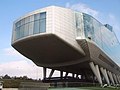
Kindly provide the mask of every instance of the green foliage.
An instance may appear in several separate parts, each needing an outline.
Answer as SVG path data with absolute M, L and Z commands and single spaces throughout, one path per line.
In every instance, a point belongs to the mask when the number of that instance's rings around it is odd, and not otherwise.
M 72 88 L 68 87 L 70 88 L 51 88 L 47 90 L 120 90 L 120 89 L 112 88 L 108 88 L 96 87 L 82 87 L 76 88 Z
M 6 88 L 18 88 L 21 82 L 40 82 L 42 80 L 37 81 L 39 80 L 34 80 L 30 78 L 26 77 L 28 76 L 15 77 L 17 76 L 13 77 L 10 77 L 10 76 L 6 74 L 7 75 L 3 76 L 2 77 L 0 80 L 1 81 L 3 81 L 3 87 Z
M 31 80 L 27 80 L 15 79 L 3 79 L 2 82 L 3 80 L 3 84 L 4 88 L 18 88 L 21 82 L 39 82 L 41 81 Z

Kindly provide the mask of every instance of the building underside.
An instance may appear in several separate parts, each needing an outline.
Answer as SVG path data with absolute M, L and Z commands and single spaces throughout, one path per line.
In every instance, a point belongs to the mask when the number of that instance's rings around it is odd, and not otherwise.
M 13 47 L 25 56 L 32 60 L 36 65 L 44 67 L 43 68 L 44 80 L 51 80 L 53 79 L 52 76 L 55 70 L 59 70 L 61 72 L 60 75 L 60 79 L 63 80 L 63 72 L 66 72 L 66 76 L 65 74 L 64 79 L 65 80 L 69 79 L 67 77 L 68 73 L 72 73 L 73 75 L 73 79 L 70 79 L 73 81 L 77 79 L 78 82 L 78 75 L 81 75 L 81 79 L 84 81 L 87 81 L 92 83 L 96 76 L 96 80 L 102 85 L 103 83 L 107 83 L 108 85 L 113 84 L 111 85 L 119 84 L 120 82 L 120 80 L 119 71 L 117 71 L 119 67 L 101 50 L 93 43 L 88 41 L 84 39 L 79 40 L 76 40 L 85 52 L 85 55 L 77 50 L 77 49 L 73 47 L 68 43 L 64 41 L 55 35 L 51 34 L 46 34 L 44 35 L 39 35 L 34 37 L 34 36 L 30 38 L 30 37 L 14 43 L 13 46 Z M 49 77 L 46 77 L 46 70 L 48 68 L 52 69 L 50 74 Z M 39 42 L 41 43 L 36 43 Z

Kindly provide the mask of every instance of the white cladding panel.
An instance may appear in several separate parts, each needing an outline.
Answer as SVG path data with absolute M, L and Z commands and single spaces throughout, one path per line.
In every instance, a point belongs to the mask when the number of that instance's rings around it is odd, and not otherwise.
M 53 14 L 54 12 L 54 20 L 53 18 L 54 22 L 54 25 L 53 23 L 54 29 L 53 28 L 54 31 L 52 32 L 58 36 L 71 45 L 75 48 L 79 50 L 79 51 L 83 51 L 80 46 L 76 41 L 76 27 L 75 23 L 76 25 L 75 20 L 75 14 L 73 10 L 72 12 L 72 10 L 59 7 L 55 7 L 54 10 Z

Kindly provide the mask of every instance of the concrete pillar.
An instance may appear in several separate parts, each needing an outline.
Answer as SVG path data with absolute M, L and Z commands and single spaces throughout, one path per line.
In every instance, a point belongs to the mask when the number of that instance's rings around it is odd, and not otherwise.
M 113 78 L 116 84 L 118 84 L 117 79 L 115 74 L 112 74 L 114 78 Z
M 73 79 L 75 75 L 73 72 L 72 75 Z
M 78 74 L 76 74 L 76 78 L 78 78 Z
M 111 72 L 107 71 L 108 74 L 113 85 L 115 85 L 115 83 L 112 75 Z
M 118 75 L 119 85 L 120 83 L 120 75 Z
M 94 65 L 93 61 L 92 63 L 91 61 L 89 64 L 94 74 L 97 78 L 98 82 L 102 85 L 102 81 L 99 69 L 98 65 Z
M 60 76 L 62 80 L 63 78 L 63 71 L 60 71 Z
M 68 75 L 68 72 L 66 72 L 65 77 L 65 79 Z
M 119 75 L 117 75 L 117 79 L 119 84 L 120 84 L 120 79 Z
M 51 78 L 55 70 L 53 69 L 52 69 L 49 75 L 49 78 Z
M 108 85 L 110 85 L 110 82 L 107 74 L 106 69 L 104 69 L 101 67 L 100 69 L 102 74 L 103 74 L 104 77 Z
M 116 76 L 118 83 L 119 84 L 120 84 L 119 77 L 117 74 Z
M 46 69 L 48 68 L 44 67 L 43 68 L 43 78 L 45 81 L 46 77 Z

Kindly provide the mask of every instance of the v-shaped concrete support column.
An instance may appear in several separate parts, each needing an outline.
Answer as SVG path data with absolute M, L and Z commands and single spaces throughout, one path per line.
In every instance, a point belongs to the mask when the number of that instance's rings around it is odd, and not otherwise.
M 112 74 L 114 78 L 116 84 L 118 84 L 117 78 L 115 74 Z
M 120 84 L 120 80 L 119 75 L 116 75 L 119 85 Z
M 104 70 L 102 66 L 100 69 L 102 74 L 103 74 L 104 77 L 108 85 L 110 85 L 110 83 L 107 73 L 105 68 Z
M 97 79 L 101 85 L 102 87 L 102 81 L 99 69 L 98 65 L 94 65 L 93 61 L 92 63 L 91 61 L 89 64 L 94 74 L 97 78 Z
M 51 78 L 55 70 L 53 69 L 52 69 L 49 75 L 49 78 Z
M 107 71 L 108 74 L 113 85 L 115 85 L 115 83 L 111 72 Z

